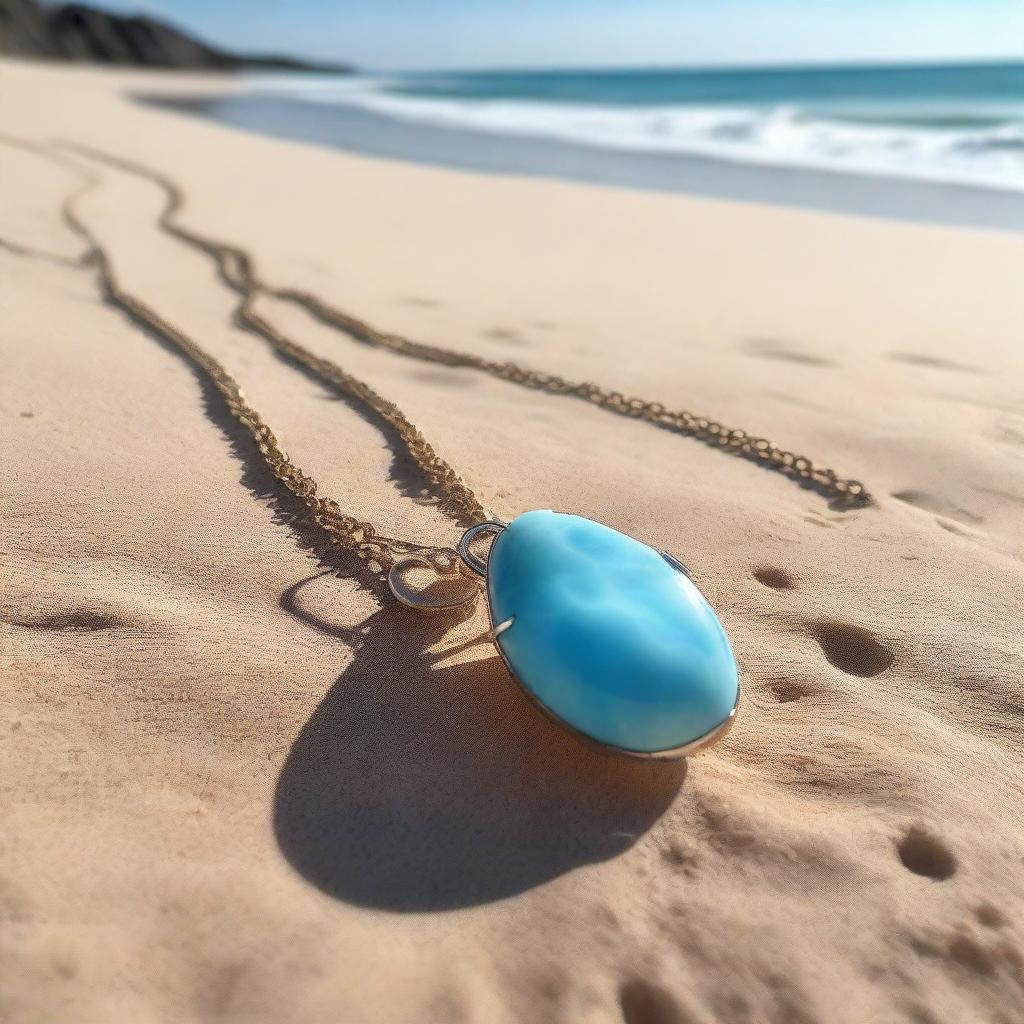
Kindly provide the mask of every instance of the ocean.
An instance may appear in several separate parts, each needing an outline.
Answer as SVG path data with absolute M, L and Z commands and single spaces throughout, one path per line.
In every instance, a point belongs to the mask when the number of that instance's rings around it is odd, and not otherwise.
M 347 76 L 256 76 L 243 95 L 177 104 L 242 127 L 384 156 L 483 170 L 545 175 L 908 217 L 1022 228 L 1024 215 L 1024 63 L 933 66 L 913 65 L 697 70 L 667 69 L 439 72 Z M 924 183 L 956 188 L 958 192 L 923 190 Z M 839 175 L 857 180 L 837 185 Z
M 863 67 L 689 71 L 679 70 L 640 70 L 443 73 L 275 83 L 274 88 L 307 102 L 348 105 L 406 120 L 491 133 L 551 138 L 595 147 L 647 152 L 691 154 L 738 161 L 888 175 L 1024 190 L 1024 64 L 1014 65 Z

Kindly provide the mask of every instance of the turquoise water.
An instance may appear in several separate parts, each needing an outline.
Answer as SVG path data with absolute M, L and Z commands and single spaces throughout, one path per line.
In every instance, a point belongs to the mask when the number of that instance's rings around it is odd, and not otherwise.
M 1024 64 L 937 66 L 883 66 L 717 70 L 619 70 L 435 73 L 281 80 L 261 87 L 303 102 L 359 108 L 401 121 L 510 136 L 553 139 L 607 150 L 698 155 L 744 163 L 845 171 L 1024 191 Z
M 873 119 L 880 111 L 888 111 L 884 119 L 908 124 L 925 123 L 973 124 L 998 122 L 1007 114 L 1024 112 L 1024 64 L 999 65 L 877 66 L 718 70 L 635 70 L 432 73 L 406 76 L 385 86 L 388 92 L 398 95 L 473 100 L 525 100 L 623 106 L 765 105 L 791 104 L 807 110 L 848 109 L 854 119 L 860 111 Z

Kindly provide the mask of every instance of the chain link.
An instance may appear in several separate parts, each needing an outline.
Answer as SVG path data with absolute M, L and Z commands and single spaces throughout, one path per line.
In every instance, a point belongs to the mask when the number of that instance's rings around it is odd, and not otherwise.
M 262 336 L 281 354 L 370 409 L 393 428 L 428 483 L 444 500 L 442 509 L 465 527 L 490 518 L 475 495 L 397 405 L 348 372 L 289 338 L 253 309 L 260 294 L 297 304 L 319 320 L 364 343 L 408 357 L 448 366 L 470 368 L 527 388 L 578 398 L 619 415 L 643 420 L 750 458 L 809 484 L 844 507 L 867 504 L 871 499 L 860 481 L 839 478 L 836 473 L 767 440 L 684 410 L 671 410 L 659 403 L 608 390 L 590 382 L 575 382 L 511 362 L 499 362 L 386 333 L 302 290 L 270 286 L 258 278 L 251 257 L 238 247 L 199 235 L 174 220 L 184 200 L 178 185 L 162 175 L 133 163 L 75 145 L 84 154 L 158 183 L 168 198 L 159 223 L 165 231 L 204 251 L 215 260 L 222 278 L 241 298 L 236 317 L 242 325 Z M 223 365 L 183 331 L 120 286 L 107 251 L 76 212 L 76 203 L 97 182 L 90 174 L 85 184 L 63 203 L 62 215 L 69 228 L 82 238 L 88 249 L 84 262 L 94 265 L 108 299 L 174 345 L 215 385 L 233 416 L 249 432 L 270 471 L 305 507 L 334 544 L 362 559 L 373 574 L 381 576 L 400 558 L 414 553 L 425 557 L 442 573 L 454 572 L 458 559 L 454 549 L 423 546 L 379 534 L 373 525 L 344 512 L 334 500 L 318 497 L 316 482 L 289 459 L 276 436 Z

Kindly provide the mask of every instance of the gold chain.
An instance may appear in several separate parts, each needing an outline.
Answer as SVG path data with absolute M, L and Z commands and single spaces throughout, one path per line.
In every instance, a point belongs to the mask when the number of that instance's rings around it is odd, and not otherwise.
M 238 247 L 197 234 L 175 221 L 184 199 L 178 186 L 165 176 L 133 163 L 79 146 L 69 146 L 92 157 L 157 183 L 168 197 L 159 222 L 164 230 L 213 257 L 223 280 L 239 295 L 238 321 L 268 341 L 279 353 L 370 409 L 393 428 L 430 485 L 443 499 L 442 510 L 465 526 L 489 518 L 476 496 L 398 407 L 332 361 L 318 356 L 283 334 L 252 307 L 261 294 L 298 304 L 313 316 L 361 342 L 409 357 L 453 367 L 471 368 L 527 388 L 580 398 L 614 413 L 647 421 L 756 461 L 805 483 L 844 507 L 866 504 L 871 500 L 860 481 L 840 479 L 832 469 L 816 466 L 806 457 L 784 450 L 772 442 L 683 410 L 669 410 L 661 403 L 630 397 L 589 382 L 576 383 L 511 362 L 498 362 L 383 332 L 303 291 L 275 287 L 258 279 L 251 256 Z M 451 572 L 458 558 L 454 549 L 423 546 L 378 534 L 374 526 L 343 512 L 334 500 L 317 497 L 315 481 L 290 461 L 270 427 L 249 403 L 225 367 L 184 332 L 120 286 L 107 251 L 76 213 L 76 203 L 96 183 L 92 177 L 62 205 L 63 220 L 89 247 L 85 261 L 95 265 L 108 300 L 173 344 L 205 373 L 223 397 L 231 414 L 250 433 L 271 472 L 307 509 L 335 545 L 358 556 L 377 577 L 403 556 L 414 553 L 427 557 L 439 571 Z
M 230 413 L 250 433 L 271 473 L 309 510 L 314 521 L 326 532 L 334 544 L 363 560 L 372 574 L 379 577 L 399 558 L 412 553 L 424 556 L 441 572 L 450 573 L 458 559 L 455 550 L 417 545 L 379 534 L 373 525 L 346 514 L 334 500 L 317 496 L 317 483 L 290 460 L 271 428 L 245 397 L 240 387 L 224 366 L 185 333 L 145 303 L 122 288 L 114 272 L 107 251 L 74 211 L 75 202 L 89 189 L 81 189 L 64 207 L 64 220 L 89 246 L 86 261 L 96 267 L 107 298 L 130 316 L 175 345 L 188 359 L 205 373 L 223 397 Z M 275 346 L 327 380 L 363 401 L 397 430 L 423 474 L 459 508 L 460 519 L 468 525 L 488 516 L 449 464 L 437 454 L 415 426 L 393 404 L 328 360 L 322 360 L 274 330 L 250 309 L 244 313 L 247 321 L 274 336 Z
M 319 297 L 298 289 L 276 287 L 258 279 L 251 257 L 238 247 L 199 234 L 180 224 L 176 218 L 185 203 L 181 188 L 169 178 L 142 165 L 86 147 L 72 146 L 85 154 L 153 182 L 164 191 L 167 201 L 158 221 L 162 229 L 205 252 L 215 260 L 225 281 L 250 303 L 261 293 L 302 306 L 317 319 L 361 342 L 408 357 L 452 367 L 474 369 L 527 388 L 580 398 L 616 414 L 646 421 L 756 461 L 803 481 L 844 508 L 867 504 L 871 500 L 861 481 L 840 478 L 832 469 L 815 465 L 810 459 L 779 447 L 773 442 L 687 411 L 668 409 L 661 403 L 628 396 L 590 382 L 574 382 L 511 362 L 493 362 L 476 355 L 414 341 L 400 335 L 379 331 L 368 323 L 322 301 Z
M 870 504 L 870 496 L 861 481 L 840 478 L 834 470 L 814 464 L 809 458 L 783 449 L 773 442 L 685 410 L 670 410 L 662 403 L 625 395 L 590 382 L 572 382 L 560 376 L 530 369 L 514 362 L 494 362 L 478 356 L 413 341 L 395 334 L 383 333 L 366 323 L 326 304 L 312 294 L 293 289 L 267 289 L 268 294 L 300 304 L 317 317 L 361 341 L 407 356 L 454 367 L 469 367 L 530 389 L 580 398 L 616 414 L 645 421 L 700 440 L 731 453 L 746 457 L 805 482 L 819 492 L 833 499 L 838 507 L 847 508 Z

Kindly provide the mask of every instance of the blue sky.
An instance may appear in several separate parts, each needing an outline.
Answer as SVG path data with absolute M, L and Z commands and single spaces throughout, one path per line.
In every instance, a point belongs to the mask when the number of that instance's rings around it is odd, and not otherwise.
M 97 5 L 120 11 L 144 11 L 170 20 L 224 46 L 350 61 L 374 69 L 515 66 L 687 65 L 806 62 L 1024 58 L 1024 0 L 96 0 Z

